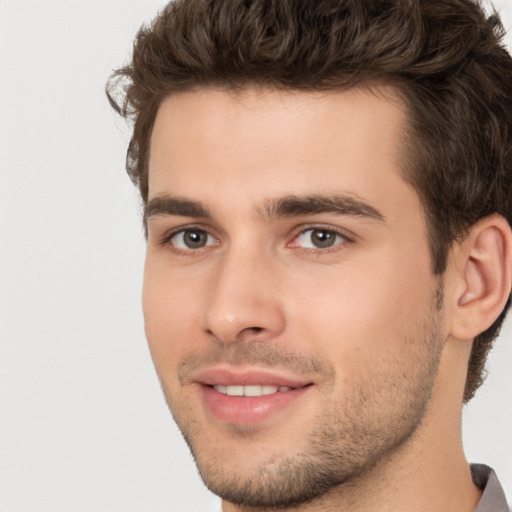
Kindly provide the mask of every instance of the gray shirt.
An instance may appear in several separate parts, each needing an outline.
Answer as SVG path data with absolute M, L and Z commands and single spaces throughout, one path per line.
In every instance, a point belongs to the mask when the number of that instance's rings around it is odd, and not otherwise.
M 507 504 L 505 495 L 500 483 L 494 471 L 486 465 L 480 464 L 471 464 L 471 472 L 473 481 L 483 492 L 481 499 L 475 511 L 476 512 L 511 512 Z

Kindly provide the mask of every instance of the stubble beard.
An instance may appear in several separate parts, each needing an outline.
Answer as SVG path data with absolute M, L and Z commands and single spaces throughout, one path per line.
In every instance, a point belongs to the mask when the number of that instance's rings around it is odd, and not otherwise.
M 400 355 L 391 355 L 384 365 L 367 371 L 350 390 L 346 390 L 344 396 L 331 396 L 324 409 L 326 413 L 318 420 L 302 450 L 255 465 L 248 461 L 244 467 L 230 467 L 228 455 L 220 453 L 216 458 L 205 457 L 198 441 L 201 436 L 200 428 L 186 410 L 177 410 L 163 384 L 164 392 L 173 415 L 190 449 L 204 483 L 213 493 L 245 510 L 280 510 L 308 503 L 355 481 L 360 481 L 384 460 L 400 449 L 416 432 L 427 412 L 438 368 L 444 340 L 440 336 L 441 304 L 437 303 L 422 328 L 407 337 L 411 358 L 405 361 Z M 268 358 L 279 360 L 279 353 L 275 353 Z M 240 450 L 244 451 L 244 440 L 241 436 Z

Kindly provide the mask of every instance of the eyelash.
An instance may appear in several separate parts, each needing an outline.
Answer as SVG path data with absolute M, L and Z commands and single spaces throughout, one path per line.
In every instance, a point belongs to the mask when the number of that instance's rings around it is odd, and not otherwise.
M 345 231 L 328 226 L 316 225 L 312 225 L 310 226 L 301 226 L 300 230 L 293 236 L 292 242 L 287 244 L 288 247 L 293 247 L 298 250 L 313 254 L 326 254 L 342 250 L 347 245 L 353 243 L 353 238 L 347 235 Z M 301 235 L 302 236 L 309 232 L 314 232 L 314 231 L 327 233 L 341 238 L 341 241 L 335 241 L 334 245 L 323 248 L 305 247 L 294 245 Z
M 184 227 L 177 228 L 165 234 L 162 238 L 160 244 L 161 246 L 170 247 L 171 251 L 177 253 L 181 254 L 186 253 L 197 253 L 200 249 L 189 249 L 177 248 L 171 243 L 173 238 L 180 234 L 184 234 L 187 232 L 201 232 L 218 240 L 218 237 L 209 230 L 202 226 L 189 225 Z
M 320 254 L 325 254 L 342 250 L 343 247 L 354 242 L 355 240 L 344 231 L 334 228 L 331 226 L 328 227 L 320 225 L 312 225 L 310 226 L 301 226 L 299 230 L 293 235 L 292 241 L 287 243 L 286 246 L 309 253 Z M 192 225 L 178 228 L 164 235 L 160 243 L 161 246 L 170 247 L 171 251 L 178 254 L 196 254 L 203 248 L 211 247 L 213 245 L 208 245 L 194 249 L 192 248 L 185 249 L 175 247 L 172 243 L 172 239 L 178 235 L 193 231 L 205 233 L 206 235 L 214 238 L 218 242 L 219 237 L 214 234 L 204 226 L 199 226 Z M 328 233 L 343 239 L 334 243 L 334 245 L 323 248 L 301 247 L 295 244 L 299 237 L 311 231 L 315 231 Z

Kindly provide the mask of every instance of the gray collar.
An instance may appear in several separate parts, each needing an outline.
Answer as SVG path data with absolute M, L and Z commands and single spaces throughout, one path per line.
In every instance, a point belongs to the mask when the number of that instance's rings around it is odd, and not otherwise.
M 505 495 L 500 483 L 494 471 L 488 466 L 481 464 L 471 464 L 471 472 L 473 481 L 483 492 L 481 499 L 475 511 L 476 512 L 511 512 L 507 504 Z

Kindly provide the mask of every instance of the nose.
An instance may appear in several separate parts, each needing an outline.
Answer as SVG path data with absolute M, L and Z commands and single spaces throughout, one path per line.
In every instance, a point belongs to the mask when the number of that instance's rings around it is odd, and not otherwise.
M 272 265 L 271 258 L 266 258 L 254 251 L 241 249 L 240 251 L 233 250 L 217 263 L 208 293 L 204 315 L 204 328 L 209 335 L 223 343 L 233 343 L 245 340 L 266 341 L 276 337 L 283 332 L 285 325 L 285 315 L 279 291 L 279 281 L 276 268 Z

